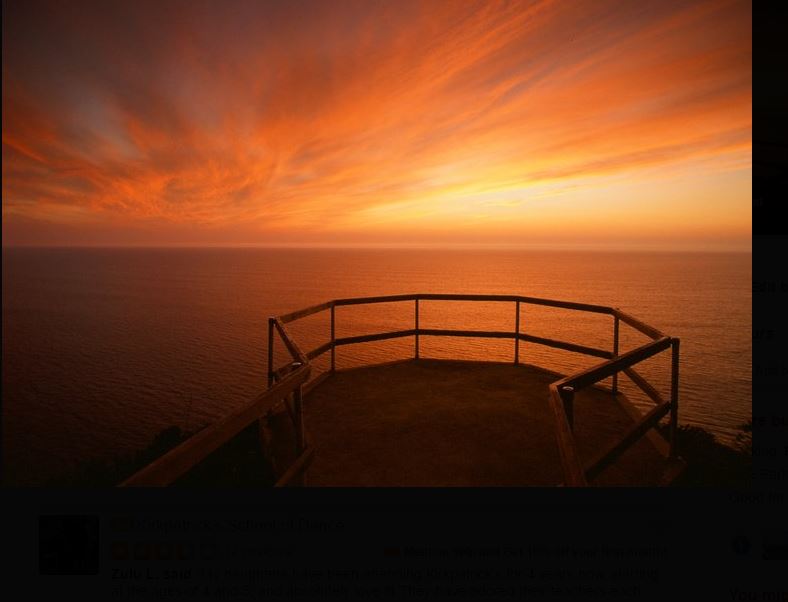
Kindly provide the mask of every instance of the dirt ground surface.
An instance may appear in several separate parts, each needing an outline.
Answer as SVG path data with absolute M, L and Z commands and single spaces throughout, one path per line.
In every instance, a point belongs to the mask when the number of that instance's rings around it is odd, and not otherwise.
M 308 442 L 317 452 L 307 476 L 307 486 L 555 486 L 563 481 L 552 412 L 548 400 L 548 385 L 559 378 L 554 374 L 532 366 L 420 359 L 337 372 L 305 397 L 304 408 Z M 575 437 L 581 460 L 585 463 L 628 428 L 634 421 L 610 393 L 591 387 L 575 395 Z M 645 436 L 593 482 L 596 486 L 644 486 L 657 484 L 665 461 Z

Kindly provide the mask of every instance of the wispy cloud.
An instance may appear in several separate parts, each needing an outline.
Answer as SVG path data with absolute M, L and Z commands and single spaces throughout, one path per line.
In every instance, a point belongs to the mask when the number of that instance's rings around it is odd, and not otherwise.
M 245 242 L 364 239 L 371 231 L 395 241 L 401 233 L 446 231 L 495 238 L 503 222 L 509 231 L 533 231 L 541 223 L 526 201 L 557 185 L 565 192 L 553 197 L 565 213 L 601 212 L 570 192 L 577 187 L 603 187 L 612 175 L 653 182 L 656 168 L 671 182 L 662 193 L 674 196 L 708 178 L 708 193 L 696 195 L 688 212 L 717 201 L 719 173 L 740 172 L 725 215 L 707 220 L 708 233 L 747 236 L 750 227 L 751 51 L 750 5 L 746 2 L 546 2 L 525 3 L 465 2 L 217 3 L 13 3 L 5 10 L 3 68 L 3 204 L 4 234 L 21 239 L 28 235 L 14 223 L 87 224 L 93 233 L 104 224 L 161 244 L 186 227 L 201 241 L 221 229 L 227 241 Z

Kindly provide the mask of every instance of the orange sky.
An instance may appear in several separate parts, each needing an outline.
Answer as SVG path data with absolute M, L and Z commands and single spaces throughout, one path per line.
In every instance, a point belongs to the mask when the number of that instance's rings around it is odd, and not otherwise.
M 749 2 L 604 1 L 482 2 L 248 2 L 8 3 L 3 18 L 3 244 L 79 245 L 364 244 L 494 244 L 536 246 L 749 249 L 751 238 L 751 8 Z

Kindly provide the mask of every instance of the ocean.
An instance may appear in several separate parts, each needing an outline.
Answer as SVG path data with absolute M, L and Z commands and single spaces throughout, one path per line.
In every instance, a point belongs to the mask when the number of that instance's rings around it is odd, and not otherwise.
M 4 248 L 3 257 L 2 446 L 5 485 L 39 486 L 87 461 L 131 453 L 146 446 L 157 432 L 173 424 L 190 431 L 214 421 L 266 388 L 267 318 L 335 298 L 412 293 L 511 294 L 616 306 L 672 336 L 681 337 L 680 423 L 704 427 L 729 445 L 752 414 L 752 255 L 747 253 L 657 253 L 506 250 L 371 249 L 48 249 Z M 521 314 L 522 332 L 611 349 L 612 317 L 524 305 Z M 475 330 L 513 330 L 515 319 L 513 303 L 421 302 L 420 327 Z M 336 308 L 337 337 L 413 327 L 413 302 Z M 512 361 L 514 341 L 422 336 L 421 356 Z M 338 348 L 338 368 L 413 356 L 413 338 Z M 521 342 L 520 360 L 564 373 L 602 360 Z M 329 339 L 328 312 L 292 324 L 292 333 L 305 351 Z M 666 396 L 669 392 L 669 352 L 649 360 L 641 369 Z M 621 352 L 647 340 L 623 325 Z M 621 382 L 636 404 L 648 406 L 623 376 Z M 277 366 L 287 359 L 281 343 L 274 348 Z M 315 362 L 318 370 L 327 368 L 327 355 Z

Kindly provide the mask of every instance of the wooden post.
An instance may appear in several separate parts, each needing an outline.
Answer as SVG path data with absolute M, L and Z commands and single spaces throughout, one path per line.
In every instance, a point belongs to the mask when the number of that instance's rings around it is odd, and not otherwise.
M 618 316 L 614 316 L 614 326 L 613 357 L 614 358 L 618 357 L 619 347 L 619 331 L 620 325 Z M 612 375 L 612 391 L 613 395 L 617 395 L 618 391 L 618 371 Z
M 574 388 L 570 386 L 565 386 L 561 388 L 561 395 L 564 405 L 564 409 L 567 417 L 567 421 L 571 430 L 573 431 L 574 419 L 573 412 Z
M 279 472 L 278 471 L 276 460 L 273 453 L 273 449 L 267 427 L 268 413 L 266 413 L 257 420 L 258 424 L 258 432 L 260 448 L 263 455 L 268 462 L 275 473 Z
M 672 338 L 671 342 L 672 350 L 672 354 L 671 361 L 672 365 L 671 374 L 671 409 L 669 426 L 670 448 L 670 457 L 675 459 L 678 455 L 678 439 L 677 434 L 678 412 L 679 384 L 679 356 L 680 340 L 677 338 Z
M 269 461 L 273 470 L 276 471 L 276 464 L 268 436 L 267 437 L 266 426 L 267 416 L 261 416 L 258 420 L 258 432 L 262 451 L 264 455 Z M 273 384 L 273 375 L 274 333 L 274 318 L 269 316 L 268 325 L 268 355 L 267 359 L 268 373 L 268 387 L 270 388 Z
M 296 437 L 296 456 L 300 456 L 305 448 L 303 417 L 303 404 L 302 387 L 300 384 L 293 392 L 294 410 Z
M 418 297 L 415 301 L 415 359 L 419 359 L 419 300 Z
M 520 302 L 516 300 L 516 311 L 515 328 L 515 332 L 514 363 L 516 366 L 519 362 L 519 342 L 520 320 Z
M 293 402 L 295 419 L 296 441 L 296 459 L 300 458 L 306 448 L 303 418 L 303 406 L 302 385 L 299 385 L 293 392 Z M 303 471 L 296 480 L 297 485 L 302 487 L 306 485 L 306 475 Z
M 331 348 L 331 372 L 335 371 L 335 309 L 333 302 L 330 309 L 330 326 Z
M 268 365 L 268 387 L 270 388 L 273 383 L 273 365 L 274 357 L 273 359 L 274 349 L 274 318 L 269 316 L 268 327 L 268 359 L 267 357 Z

